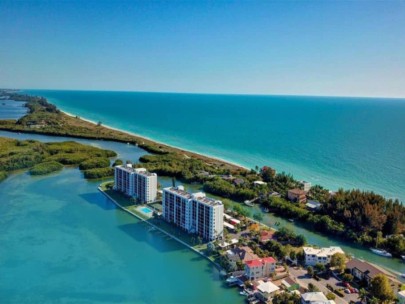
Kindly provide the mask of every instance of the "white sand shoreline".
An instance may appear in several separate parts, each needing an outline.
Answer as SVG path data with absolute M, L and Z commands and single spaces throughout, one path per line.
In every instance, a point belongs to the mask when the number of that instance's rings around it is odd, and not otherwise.
M 190 153 L 201 156 L 202 157 L 208 158 L 234 166 L 242 168 L 248 170 L 250 170 L 250 168 L 234 162 L 222 159 L 221 158 L 197 152 L 190 150 L 185 149 L 162 142 L 156 140 L 136 133 L 116 128 L 108 125 L 102 124 L 102 127 L 104 127 L 108 129 L 120 132 L 143 139 L 150 141 L 157 144 L 164 145 L 171 148 Z M 66 111 L 62 110 L 59 108 L 60 111 L 65 114 L 71 117 L 78 117 L 82 120 L 92 124 L 97 125 L 97 122 L 94 121 L 77 115 L 75 115 Z

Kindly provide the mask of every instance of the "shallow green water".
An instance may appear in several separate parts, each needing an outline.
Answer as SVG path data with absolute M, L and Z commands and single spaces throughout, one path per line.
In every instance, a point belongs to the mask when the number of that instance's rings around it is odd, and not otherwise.
M 53 303 L 57 302 L 82 303 L 244 303 L 236 289 L 224 288 L 217 270 L 208 262 L 172 240 L 155 232 L 149 232 L 147 227 L 131 216 L 119 210 L 97 190 L 98 182 L 90 182 L 83 179 L 79 169 L 64 169 L 61 173 L 43 177 L 32 177 L 25 173 L 14 175 L 0 184 L 0 303 Z M 305 235 L 310 243 L 320 246 L 339 245 L 347 252 L 399 272 L 405 272 L 405 264 L 398 260 L 379 257 L 364 249 L 317 234 L 267 213 L 263 222 L 273 224 L 277 221 Z M 136 160 L 145 152 L 133 146 L 105 141 L 77 140 L 116 151 L 122 159 Z M 68 138 L 0 132 L 0 136 L 24 139 L 29 138 L 45 141 L 60 141 Z M 171 178 L 160 178 L 159 182 L 164 186 L 171 185 Z M 185 185 L 191 190 L 199 190 L 197 185 Z M 252 213 L 261 211 L 257 208 L 251 208 Z
M 44 177 L 32 177 L 25 173 L 12 176 L 0 184 L 0 303 L 243 303 L 243 299 L 235 289 L 224 288 L 218 272 L 209 262 L 172 240 L 155 232 L 149 232 L 148 228 L 133 217 L 115 208 L 114 204 L 97 191 L 98 182 L 89 182 L 83 179 L 79 169 L 64 169 L 61 173 Z M 121 146 L 120 155 L 127 155 L 128 149 L 135 153 L 131 156 L 144 153 L 135 148 L 120 144 L 99 142 L 102 147 L 109 148 Z M 48 140 L 53 138 L 39 137 Z

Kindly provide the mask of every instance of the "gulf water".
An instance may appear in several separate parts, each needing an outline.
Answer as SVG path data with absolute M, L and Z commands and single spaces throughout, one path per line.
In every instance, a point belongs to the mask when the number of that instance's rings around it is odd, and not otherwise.
M 356 188 L 375 191 L 389 198 L 397 198 L 405 202 L 405 99 L 346 98 L 326 97 L 219 95 L 123 92 L 71 91 L 26 90 L 30 93 L 44 96 L 63 110 L 82 117 L 101 122 L 107 125 L 136 133 L 175 146 L 224 159 L 251 168 L 258 166 L 267 165 L 292 174 L 297 178 L 320 184 L 332 190 L 342 187 L 347 189 Z

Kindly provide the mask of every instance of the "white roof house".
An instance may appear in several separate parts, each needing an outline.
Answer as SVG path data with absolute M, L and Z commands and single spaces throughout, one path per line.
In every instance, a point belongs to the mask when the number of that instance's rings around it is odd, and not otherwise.
M 302 294 L 301 297 L 302 301 L 300 301 L 304 304 L 335 304 L 335 301 L 331 300 L 328 300 L 325 295 L 321 292 L 307 292 L 309 293 Z
M 333 246 L 331 247 L 323 248 L 303 247 L 304 252 L 305 256 L 305 262 L 307 266 L 309 265 L 313 266 L 319 263 L 324 265 L 330 263 L 331 258 L 334 254 L 339 253 L 340 253 L 344 254 L 343 250 L 339 247 Z
M 258 281 L 259 285 L 257 286 L 257 290 L 258 290 L 262 292 L 270 294 L 274 292 L 279 290 L 279 286 L 278 288 L 276 285 L 269 281 L 265 282 L 261 280 Z
M 256 185 L 267 185 L 267 183 L 262 181 L 254 181 L 253 184 Z

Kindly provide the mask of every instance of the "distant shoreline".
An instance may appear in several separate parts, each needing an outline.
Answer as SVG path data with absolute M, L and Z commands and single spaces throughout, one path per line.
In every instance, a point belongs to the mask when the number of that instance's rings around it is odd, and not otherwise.
M 220 158 L 206 154 L 204 154 L 194 151 L 175 146 L 149 138 L 149 137 L 132 132 L 116 128 L 102 123 L 101 127 L 103 127 L 115 131 L 127 134 L 127 135 L 146 140 L 159 145 L 164 145 L 176 150 L 180 152 L 186 152 L 191 153 L 197 155 L 201 157 L 207 158 L 223 163 L 227 164 L 247 170 L 250 170 L 250 168 L 243 166 L 243 165 Z M 62 110 L 58 107 L 59 110 L 64 114 L 73 118 L 77 117 L 82 120 L 97 126 L 97 122 L 71 113 L 66 111 Z

